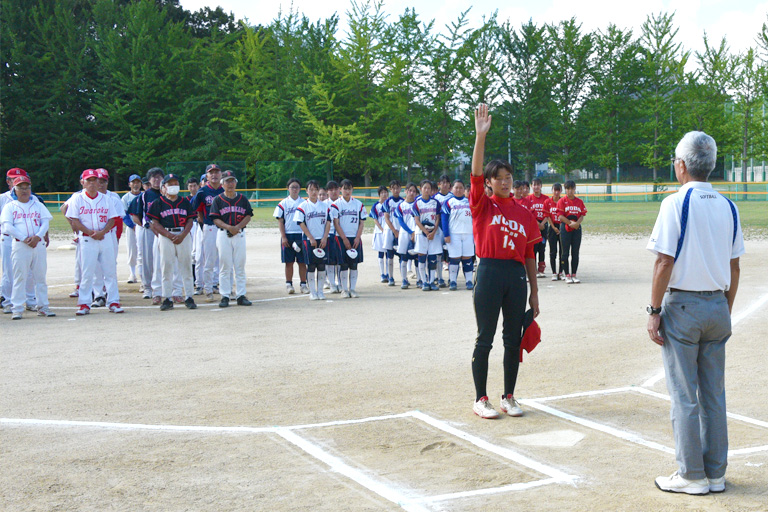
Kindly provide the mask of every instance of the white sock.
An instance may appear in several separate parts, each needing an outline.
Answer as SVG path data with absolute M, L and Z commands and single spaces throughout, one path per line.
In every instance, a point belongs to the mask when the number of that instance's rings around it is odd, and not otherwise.
M 427 282 L 427 274 L 426 269 L 427 263 L 425 262 L 418 262 L 418 269 L 419 277 L 423 284 Z
M 349 272 L 350 284 L 350 290 L 355 291 L 358 277 L 358 270 L 351 270 L 351 268 Z
M 429 269 L 431 270 L 428 270 L 429 280 L 430 285 L 432 283 L 436 280 L 436 270 Z
M 316 280 L 316 273 L 314 272 L 307 272 L 307 282 L 310 292 L 311 295 L 316 295 L 317 291 Z
M 348 284 L 349 274 L 349 270 L 341 270 L 340 273 L 340 278 L 341 286 L 343 291 L 349 291 Z
M 318 271 L 317 274 L 317 285 L 318 293 L 322 293 L 323 282 L 324 283 L 326 279 L 326 272 L 324 271 Z
M 329 284 L 331 287 L 335 287 L 336 284 L 335 265 L 328 265 L 326 266 L 327 272 L 327 277 Z
M 456 282 L 458 276 L 459 268 L 459 264 L 457 263 L 458 264 L 449 263 L 449 280 L 452 282 Z
M 442 255 L 438 255 L 437 257 L 436 266 L 436 273 L 438 281 L 443 279 L 442 274 Z
M 386 275 L 386 265 L 385 258 L 383 258 L 379 257 L 378 259 L 380 270 L 381 275 Z
M 465 279 L 467 282 L 471 282 L 473 281 L 473 277 L 474 271 L 464 271 Z
M 390 279 L 394 279 L 394 262 L 393 258 L 386 258 L 387 267 L 388 271 L 388 275 Z
M 407 268 L 408 264 L 406 260 L 401 260 L 400 262 L 400 266 L 401 276 L 403 281 L 407 281 Z

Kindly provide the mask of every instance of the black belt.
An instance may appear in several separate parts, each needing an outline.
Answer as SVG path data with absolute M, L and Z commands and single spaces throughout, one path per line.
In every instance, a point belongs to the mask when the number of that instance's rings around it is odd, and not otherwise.
M 673 288 L 669 288 L 669 292 L 679 292 L 692 293 L 704 295 L 712 295 L 722 293 L 724 292 L 722 290 L 706 291 L 695 291 L 685 290 Z
M 220 231 L 228 231 L 228 230 L 220 228 L 217 229 Z M 239 229 L 241 230 L 239 231 L 243 232 L 246 228 L 244 227 Z
M 180 233 L 184 231 L 184 228 L 182 227 L 175 227 L 171 228 L 166 228 L 167 231 L 174 233 Z

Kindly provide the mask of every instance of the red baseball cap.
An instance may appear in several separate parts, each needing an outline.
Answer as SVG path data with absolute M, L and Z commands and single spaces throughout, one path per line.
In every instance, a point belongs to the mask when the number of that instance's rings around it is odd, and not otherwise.
M 20 168 L 13 168 L 9 170 L 8 169 L 6 176 L 8 178 L 16 178 L 22 176 L 28 176 L 28 173 L 24 170 Z
M 29 183 L 31 186 L 31 180 L 28 175 L 17 176 L 13 181 L 13 185 L 14 187 L 22 183 Z
M 87 169 L 82 172 L 80 179 L 83 180 L 93 177 L 93 178 L 97 178 L 100 177 L 98 172 L 96 171 L 98 170 L 91 169 Z
M 95 170 L 95 171 L 100 179 L 109 179 L 109 172 L 105 169 L 103 168 L 99 168 Z

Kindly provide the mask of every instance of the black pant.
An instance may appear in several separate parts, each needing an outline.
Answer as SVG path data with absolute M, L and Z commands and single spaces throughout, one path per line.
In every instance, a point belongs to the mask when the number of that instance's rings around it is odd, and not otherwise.
M 537 261 L 541 263 L 545 261 L 545 255 L 546 243 L 548 239 L 549 226 L 545 225 L 544 229 L 541 229 L 540 232 L 542 238 L 541 242 L 537 243 L 534 247 L 535 254 L 539 256 Z
M 487 395 L 486 389 L 489 354 L 497 328 L 499 312 L 503 313 L 503 329 L 502 338 L 505 350 L 504 355 L 504 395 L 513 394 L 518 372 L 522 324 L 528 293 L 525 267 L 517 261 L 485 258 L 481 258 L 477 270 L 473 299 L 478 331 L 473 355 L 472 366 L 473 377 L 476 390 L 476 400 Z
M 547 226 L 549 227 L 547 240 L 550 248 L 550 262 L 553 273 L 560 274 L 563 268 L 562 263 L 562 245 L 560 241 L 560 234 L 555 232 L 555 229 L 551 226 Z
M 566 275 L 577 273 L 579 262 L 579 253 L 582 236 L 581 226 L 576 230 L 569 232 L 566 231 L 564 223 L 561 223 L 560 236 L 562 247 L 562 257 L 561 259 L 562 267 Z M 569 267 L 569 255 L 571 260 Z

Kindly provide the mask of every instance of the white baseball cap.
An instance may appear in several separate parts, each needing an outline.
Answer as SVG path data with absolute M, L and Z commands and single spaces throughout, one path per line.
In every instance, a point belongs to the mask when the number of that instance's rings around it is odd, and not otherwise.
M 293 242 L 292 247 L 295 252 L 299 253 L 301 252 L 301 248 L 299 244 L 295 242 Z
M 356 259 L 358 255 L 358 252 L 353 248 L 350 249 L 346 251 L 346 253 L 349 257 L 351 259 Z
M 319 248 L 315 248 L 313 251 L 313 252 L 316 257 L 321 259 L 325 257 L 325 252 L 323 249 Z

